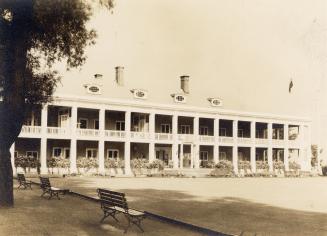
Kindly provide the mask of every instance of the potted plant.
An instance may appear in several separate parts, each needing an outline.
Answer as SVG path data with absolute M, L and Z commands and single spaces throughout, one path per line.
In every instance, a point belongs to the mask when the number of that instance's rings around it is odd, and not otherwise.
M 290 162 L 289 163 L 289 169 L 291 173 L 292 176 L 294 176 L 298 177 L 300 174 L 301 165 L 298 163 L 294 161 Z
M 144 174 L 145 172 L 146 174 L 146 170 L 145 170 L 147 167 L 148 161 L 142 158 L 139 159 L 137 158 L 131 160 L 131 167 L 133 172 L 135 176 Z
M 249 170 L 251 170 L 251 166 L 250 161 L 247 161 L 241 160 L 238 162 L 238 166 L 239 174 L 241 177 L 244 177 Z

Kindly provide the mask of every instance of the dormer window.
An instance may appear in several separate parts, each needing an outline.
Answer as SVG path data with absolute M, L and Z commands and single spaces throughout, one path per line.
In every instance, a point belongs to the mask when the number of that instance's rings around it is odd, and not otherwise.
M 223 104 L 223 103 L 222 99 L 218 98 L 208 98 L 209 103 L 210 101 L 211 106 L 217 107 L 221 107 Z
M 87 93 L 91 94 L 100 95 L 101 93 L 101 89 L 99 85 L 91 84 L 87 84 L 83 86 L 85 87 Z
M 147 99 L 148 93 L 147 95 L 147 91 L 139 89 L 135 89 L 131 90 L 132 94 L 133 92 L 134 98 L 141 99 Z
M 174 98 L 174 102 L 179 103 L 186 103 L 186 96 L 185 96 L 182 94 L 174 94 L 170 95 Z

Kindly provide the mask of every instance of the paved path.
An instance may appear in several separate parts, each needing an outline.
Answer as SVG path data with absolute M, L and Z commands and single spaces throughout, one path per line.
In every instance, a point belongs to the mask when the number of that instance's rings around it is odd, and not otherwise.
M 74 177 L 62 179 L 53 179 L 54 183 L 91 196 L 96 196 L 96 188 L 102 187 L 125 192 L 127 196 L 131 206 L 216 230 L 233 234 L 238 234 L 243 231 L 250 234 L 265 235 L 327 235 L 327 178 L 233 178 L 228 179 L 214 178 L 119 178 Z

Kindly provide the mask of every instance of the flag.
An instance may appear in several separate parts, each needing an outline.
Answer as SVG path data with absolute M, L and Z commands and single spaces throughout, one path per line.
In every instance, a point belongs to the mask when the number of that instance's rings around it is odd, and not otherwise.
M 290 94 L 293 87 L 293 83 L 292 78 L 289 84 L 289 92 Z

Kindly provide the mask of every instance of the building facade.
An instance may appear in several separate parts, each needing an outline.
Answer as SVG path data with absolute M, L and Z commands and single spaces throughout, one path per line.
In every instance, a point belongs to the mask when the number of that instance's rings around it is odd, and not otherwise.
M 131 174 L 130 163 L 132 159 L 145 159 L 151 162 L 157 159 L 162 160 L 166 168 L 173 169 L 193 169 L 208 168 L 210 163 L 216 163 L 220 160 L 230 160 L 233 164 L 235 172 L 238 172 L 238 161 L 250 161 L 252 172 L 256 172 L 256 161 L 268 161 L 269 170 L 273 170 L 273 161 L 282 161 L 288 171 L 290 162 L 295 162 L 301 165 L 301 169 L 305 171 L 311 171 L 311 121 L 304 118 L 226 110 L 221 107 L 222 100 L 215 98 L 208 98 L 209 107 L 190 106 L 184 102 L 189 93 L 188 76 L 181 76 L 181 93 L 171 94 L 174 104 L 166 104 L 154 103 L 147 100 L 147 90 L 132 89 L 133 99 L 115 99 L 92 96 L 101 94 L 100 88 L 94 84 L 84 85 L 87 92 L 85 96 L 61 95 L 55 95 L 53 102 L 31 112 L 27 117 L 18 139 L 11 149 L 12 157 L 22 155 L 33 156 L 41 161 L 41 174 L 48 174 L 47 160 L 53 157 L 62 157 L 70 160 L 70 173 L 77 173 L 77 160 L 82 157 L 97 158 L 99 174 L 105 172 L 105 158 L 121 159 L 124 163 L 126 176 Z M 118 86 L 123 86 L 122 67 L 116 67 L 116 81 Z

